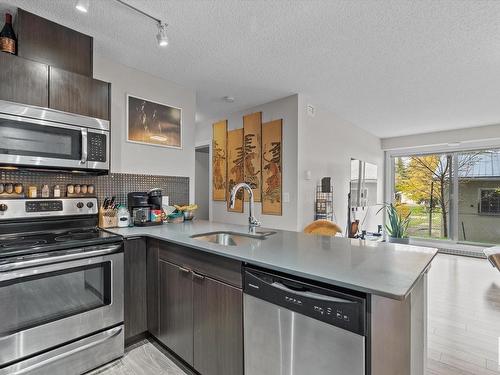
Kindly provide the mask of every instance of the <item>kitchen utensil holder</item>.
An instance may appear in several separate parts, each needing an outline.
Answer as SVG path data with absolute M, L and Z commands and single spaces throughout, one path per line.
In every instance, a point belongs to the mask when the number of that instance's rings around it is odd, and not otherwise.
M 104 228 L 113 228 L 118 226 L 118 219 L 117 210 L 115 209 L 106 209 L 100 208 L 99 211 L 99 227 Z

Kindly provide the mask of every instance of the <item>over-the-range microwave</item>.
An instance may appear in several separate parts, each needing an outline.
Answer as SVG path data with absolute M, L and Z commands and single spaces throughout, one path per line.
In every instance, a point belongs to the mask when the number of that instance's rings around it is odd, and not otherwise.
M 0 166 L 6 166 L 51 169 L 81 171 L 101 173 L 109 170 L 110 121 L 50 109 L 32 106 L 0 100 Z

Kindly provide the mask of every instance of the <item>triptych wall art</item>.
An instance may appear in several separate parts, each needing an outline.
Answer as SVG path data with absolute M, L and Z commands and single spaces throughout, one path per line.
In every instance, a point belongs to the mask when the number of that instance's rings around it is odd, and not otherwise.
M 247 182 L 252 188 L 255 202 L 262 202 L 262 214 L 275 215 L 282 215 L 282 130 L 283 124 L 281 119 L 262 124 L 262 112 L 259 112 L 243 116 L 243 128 L 228 131 L 227 119 L 213 124 L 212 169 L 213 201 L 227 201 L 227 209 L 231 212 L 243 212 L 243 202 L 248 199 L 248 193 L 240 191 L 233 209 L 229 208 L 229 197 L 232 187 L 239 182 Z

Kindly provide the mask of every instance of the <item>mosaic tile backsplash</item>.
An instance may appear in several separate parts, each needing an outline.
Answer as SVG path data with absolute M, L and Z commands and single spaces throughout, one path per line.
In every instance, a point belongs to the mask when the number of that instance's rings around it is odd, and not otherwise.
M 40 197 L 41 187 L 46 183 L 50 188 L 52 196 L 54 186 L 59 185 L 61 189 L 61 196 L 66 196 L 66 186 L 69 184 L 81 184 L 94 185 L 96 190 L 96 194 L 100 203 L 106 197 L 116 196 L 117 202 L 126 205 L 127 203 L 127 193 L 148 191 L 154 188 L 161 188 L 164 196 L 169 196 L 170 204 L 178 204 L 180 205 L 189 203 L 189 177 L 181 177 L 152 175 L 117 173 L 112 173 L 108 175 L 97 176 L 81 174 L 42 172 L 25 170 L 0 170 L 0 183 L 19 183 L 23 184 L 25 193 L 29 185 L 37 185 Z

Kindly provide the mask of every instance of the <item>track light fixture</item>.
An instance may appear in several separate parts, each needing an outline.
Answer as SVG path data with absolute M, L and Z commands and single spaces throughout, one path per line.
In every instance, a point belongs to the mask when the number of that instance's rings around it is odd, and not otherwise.
M 166 31 L 168 24 L 164 23 L 159 19 L 121 0 L 115 0 L 115 1 L 128 8 L 156 22 L 158 29 L 156 36 L 157 42 L 160 47 L 166 47 L 169 43 L 168 37 Z M 87 13 L 89 9 L 89 0 L 77 0 L 76 5 L 75 4 L 76 9 L 83 13 Z
M 156 37 L 157 39 L 158 44 L 160 47 L 164 47 L 168 46 L 169 42 L 168 37 L 166 31 L 167 26 L 168 26 L 165 22 L 163 25 L 160 21 L 158 24 L 158 32 Z

